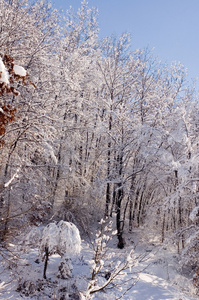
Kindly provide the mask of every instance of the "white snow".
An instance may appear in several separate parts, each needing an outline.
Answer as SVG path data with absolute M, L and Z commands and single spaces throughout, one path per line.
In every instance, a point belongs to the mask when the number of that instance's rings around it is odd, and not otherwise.
M 40 248 L 42 252 L 45 248 L 47 246 L 50 253 L 51 254 L 55 253 L 59 253 L 60 255 L 66 253 L 68 257 L 68 255 L 75 255 L 80 253 L 81 249 L 81 240 L 78 228 L 73 224 L 68 222 L 62 221 L 61 220 L 58 224 L 54 223 L 51 223 L 47 225 L 44 229 Z
M 112 270 L 113 257 L 116 262 L 123 259 L 131 251 L 135 244 L 137 245 L 134 250 L 135 255 L 140 258 L 138 264 L 130 270 L 126 270 L 115 281 L 116 285 L 111 289 L 106 289 L 103 291 L 95 293 L 89 299 L 87 291 L 88 283 L 91 279 L 92 266 L 94 253 L 91 245 L 83 241 L 82 244 L 81 256 L 71 259 L 73 270 L 71 270 L 72 276 L 66 279 L 62 279 L 57 276 L 58 267 L 61 261 L 60 255 L 54 254 L 49 258 L 48 275 L 47 280 L 42 280 L 43 264 L 39 257 L 37 248 L 31 250 L 21 255 L 21 259 L 18 264 L 17 269 L 11 264 L 7 269 L 1 261 L 0 268 L 1 277 L 0 282 L 0 299 L 5 300 L 5 299 L 18 300 L 25 299 L 30 300 L 55 298 L 60 299 L 62 295 L 62 289 L 66 300 L 70 299 L 68 290 L 72 285 L 75 286 L 85 300 L 114 300 L 118 299 L 129 300 L 196 300 L 199 298 L 193 294 L 191 282 L 189 278 L 179 274 L 178 254 L 175 248 L 164 246 L 156 242 L 146 241 L 139 236 L 143 232 L 135 230 L 133 233 L 128 235 L 126 249 L 116 249 L 117 237 L 114 238 L 109 246 L 108 252 L 112 254 L 108 260 L 104 257 L 104 266 Z M 59 223 L 50 223 L 43 233 L 43 243 L 45 239 L 52 249 L 60 238 L 59 232 L 62 232 L 63 238 L 66 241 L 65 235 L 69 236 L 69 244 L 79 242 L 79 236 L 76 229 L 73 224 L 62 221 Z M 27 287 L 25 291 L 17 292 L 16 290 L 19 284 L 15 275 L 20 274 L 22 288 L 24 283 Z M 104 272 L 103 267 L 99 274 L 100 278 L 99 283 L 105 283 Z M 24 294 L 33 282 L 32 288 L 34 291 L 33 295 Z M 42 285 L 42 289 L 37 290 L 38 284 Z M 75 251 L 80 251 L 79 245 Z M 132 244 L 132 239 L 136 243 Z M 12 250 L 16 249 L 16 245 Z
M 27 74 L 26 70 L 21 66 L 17 65 L 14 65 L 13 70 L 15 74 L 21 76 L 21 77 L 25 77 Z
M 12 183 L 15 178 L 18 178 L 19 170 L 20 172 L 21 168 L 18 168 L 17 170 L 10 180 L 3 185 L 7 188 L 11 183 Z
M 2 83 L 9 84 L 9 76 L 8 71 L 7 71 L 5 66 L 3 62 L 1 56 L 0 58 L 0 82 Z
M 199 206 L 198 206 L 194 208 L 190 214 L 189 217 L 192 222 L 194 222 L 198 220 L 199 220 Z
M 67 248 L 67 254 L 74 255 L 79 254 L 81 250 L 81 240 L 78 228 L 72 223 L 63 221 L 61 221 L 58 223 L 58 227 L 60 231 L 59 236 L 59 247 L 61 251 L 66 251 Z
M 50 223 L 44 228 L 42 238 L 40 247 L 42 251 L 47 246 L 50 253 L 56 253 L 57 251 L 57 246 L 59 243 L 59 229 L 55 223 Z
M 52 146 L 47 142 L 45 142 L 44 145 L 45 148 L 50 155 L 55 164 L 59 163 L 58 162 L 57 158 L 56 158 L 54 150 Z

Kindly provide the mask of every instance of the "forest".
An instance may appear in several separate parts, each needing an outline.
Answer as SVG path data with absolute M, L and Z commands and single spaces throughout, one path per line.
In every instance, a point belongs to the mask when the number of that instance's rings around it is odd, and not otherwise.
M 198 295 L 199 293 L 199 120 L 198 92 L 193 85 L 188 84 L 185 67 L 176 62 L 169 66 L 156 60 L 149 48 L 132 50 L 130 34 L 124 33 L 120 37 L 110 36 L 100 40 L 97 19 L 97 9 L 90 8 L 85 0 L 77 12 L 70 10 L 65 13 L 61 13 L 54 9 L 48 1 L 37 0 L 33 2 L 26 0 L 0 0 L 0 258 L 0 262 L 3 266 L 16 258 L 9 245 L 22 242 L 23 238 L 35 228 L 43 228 L 50 223 L 63 222 L 72 222 L 78 229 L 82 239 L 92 239 L 91 235 L 100 223 L 112 221 L 112 230 L 116 232 L 115 238 L 117 251 L 124 251 L 128 244 L 127 237 L 136 230 L 141 230 L 158 238 L 160 243 L 173 246 L 181 258 L 182 264 L 191 270 L 191 279 Z M 58 297 L 53 299 L 79 299 Z M 52 253 L 44 252 L 47 258 Z M 96 287 L 90 286 L 91 291 L 95 291 Z

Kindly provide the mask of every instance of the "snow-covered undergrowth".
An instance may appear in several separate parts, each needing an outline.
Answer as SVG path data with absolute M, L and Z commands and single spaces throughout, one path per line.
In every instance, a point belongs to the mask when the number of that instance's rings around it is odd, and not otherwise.
M 76 256 L 71 257 L 71 261 L 66 262 L 68 268 L 72 265 L 71 276 L 65 278 L 59 268 L 62 257 L 56 253 L 51 255 L 49 259 L 47 275 L 47 279 L 42 279 L 44 263 L 39 253 L 39 246 L 35 246 L 41 238 L 41 232 L 40 228 L 35 228 L 24 243 L 19 245 L 10 244 L 9 250 L 16 255 L 14 260 L 12 255 L 8 261 L 1 257 L 1 264 L 0 299 L 9 299 L 13 300 L 26 299 L 54 299 L 58 300 L 71 299 L 116 300 L 114 299 L 135 300 L 166 300 L 170 299 L 181 300 L 194 300 L 198 298 L 194 294 L 194 290 L 189 272 L 185 272 L 179 262 L 179 257 L 176 250 L 173 246 L 160 244 L 158 239 L 145 234 L 142 229 L 136 229 L 130 234 L 126 235 L 126 245 L 125 249 L 117 249 L 117 237 L 113 235 L 113 239 L 108 241 L 103 257 L 103 262 L 100 270 L 97 275 L 97 280 L 94 288 L 102 286 L 106 283 L 118 267 L 124 265 L 131 251 L 135 264 L 129 268 L 125 268 L 101 291 L 93 293 L 89 295 L 88 288 L 92 281 L 92 273 L 95 262 L 94 258 L 96 254 L 94 245 L 87 241 L 83 240 L 80 254 Z M 27 241 L 32 237 L 32 245 L 28 245 Z M 99 242 L 99 234 L 97 238 Z

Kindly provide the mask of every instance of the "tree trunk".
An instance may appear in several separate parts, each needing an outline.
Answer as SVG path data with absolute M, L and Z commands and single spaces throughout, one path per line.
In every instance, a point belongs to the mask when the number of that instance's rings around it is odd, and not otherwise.
M 105 213 L 105 217 L 108 217 L 109 215 L 110 196 L 110 183 L 111 182 L 107 182 L 106 191 L 106 198 Z M 107 180 L 109 181 L 110 179 L 110 174 L 111 158 L 111 143 L 109 140 L 108 145 L 107 162 Z M 109 121 L 109 133 L 111 132 L 112 126 L 112 117 L 110 114 Z
M 112 204 L 111 208 L 110 217 L 112 217 L 113 212 L 115 209 L 116 195 L 116 187 L 114 183 L 113 193 L 112 198 Z
M 120 196 L 118 195 L 122 193 L 118 193 L 117 207 L 116 214 L 116 223 L 117 229 L 118 245 L 117 243 L 118 248 L 122 249 L 124 248 L 124 244 L 123 233 L 121 226 L 121 204 L 123 195 Z
M 118 244 L 118 248 L 123 249 L 124 247 L 123 230 L 121 225 L 123 221 L 121 219 L 121 205 L 123 198 L 124 194 L 123 189 L 123 184 L 121 180 L 118 184 L 118 188 L 116 202 L 116 222 L 117 230 Z M 118 155 L 119 170 L 119 174 L 120 178 L 120 180 L 122 175 L 123 159 L 123 155 L 121 154 L 122 155 Z
M 136 176 L 134 174 L 131 179 L 131 185 L 130 189 L 129 202 L 130 202 L 129 207 L 129 232 L 132 232 L 133 214 L 132 215 L 133 204 L 133 200 L 135 192 L 135 180 Z
M 45 247 L 45 258 L 44 267 L 43 274 L 43 278 L 46 279 L 46 274 L 48 262 L 49 256 L 49 252 L 48 247 Z

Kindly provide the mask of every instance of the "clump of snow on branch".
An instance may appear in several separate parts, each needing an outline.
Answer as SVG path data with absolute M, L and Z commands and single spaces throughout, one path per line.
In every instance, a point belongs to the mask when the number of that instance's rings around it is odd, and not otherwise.
M 0 59 L 0 82 L 2 83 L 9 84 L 9 74 L 3 62 L 1 56 Z
M 17 65 L 14 65 L 13 70 L 15 74 L 21 77 L 25 77 L 27 74 L 26 70 L 21 66 Z
M 4 84 L 9 85 L 10 81 L 9 83 L 9 73 L 1 57 L 0 58 L 0 83 L 6 83 Z M 21 77 L 26 77 L 27 73 L 25 69 L 21 66 L 14 64 L 13 69 L 13 70 L 16 76 L 17 75 Z
M 199 220 L 199 206 L 198 206 L 194 208 L 190 214 L 189 217 L 192 222 L 194 222 L 198 220 Z
M 18 175 L 20 171 L 20 168 L 17 169 L 17 170 L 10 180 L 3 185 L 7 188 L 12 182 L 15 178 L 18 178 Z

